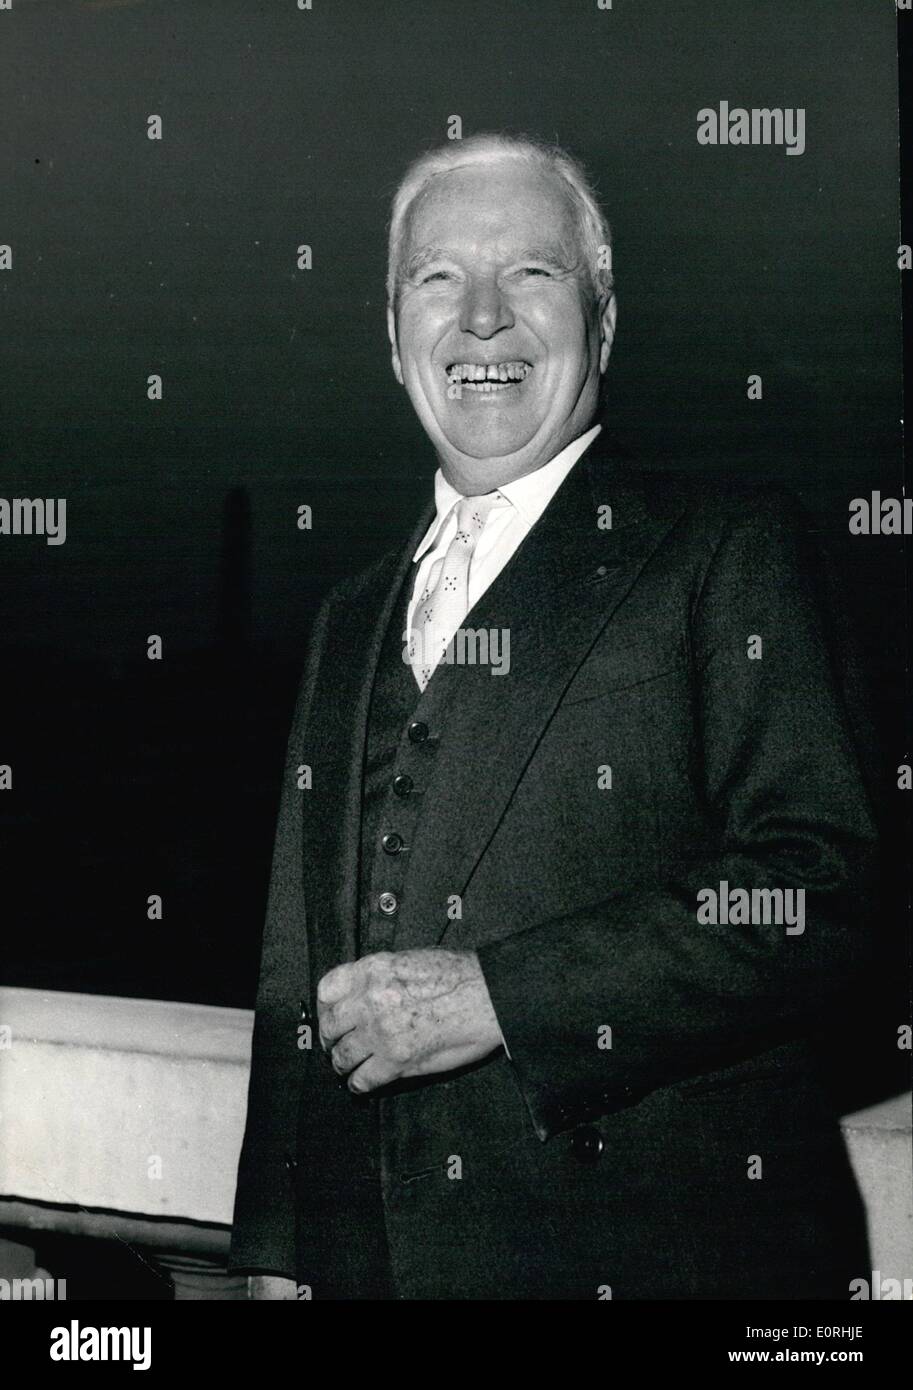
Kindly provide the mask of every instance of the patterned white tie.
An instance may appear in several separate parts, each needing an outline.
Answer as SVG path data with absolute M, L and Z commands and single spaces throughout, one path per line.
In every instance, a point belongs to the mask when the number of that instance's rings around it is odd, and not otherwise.
M 472 556 L 490 511 L 502 498 L 498 491 L 481 496 L 465 497 L 457 504 L 457 530 L 442 560 L 436 581 L 429 575 L 428 586 L 421 596 L 414 616 L 409 648 L 412 659 L 412 670 L 419 687 L 423 691 L 469 610 L 468 580 Z

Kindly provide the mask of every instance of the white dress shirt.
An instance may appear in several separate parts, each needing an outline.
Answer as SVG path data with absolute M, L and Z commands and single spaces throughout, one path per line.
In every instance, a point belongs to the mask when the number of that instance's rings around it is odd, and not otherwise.
M 598 424 L 569 444 L 550 461 L 533 472 L 499 487 L 501 499 L 491 511 L 473 552 L 468 579 L 469 611 L 499 574 L 543 513 L 571 469 L 602 428 Z M 434 478 L 436 515 L 412 559 L 419 564 L 407 613 L 407 630 L 411 632 L 415 610 L 422 595 L 434 588 L 444 557 L 456 531 L 456 508 L 463 495 L 453 488 L 438 469 Z

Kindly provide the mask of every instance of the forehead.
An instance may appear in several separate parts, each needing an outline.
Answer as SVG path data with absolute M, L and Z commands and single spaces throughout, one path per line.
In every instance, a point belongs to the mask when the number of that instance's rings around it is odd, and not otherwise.
M 575 223 L 569 199 L 561 181 L 555 175 L 515 161 L 502 161 L 452 170 L 433 179 L 413 202 L 409 220 L 408 251 L 415 252 L 428 245 L 473 251 L 496 246 L 562 245 L 575 243 Z

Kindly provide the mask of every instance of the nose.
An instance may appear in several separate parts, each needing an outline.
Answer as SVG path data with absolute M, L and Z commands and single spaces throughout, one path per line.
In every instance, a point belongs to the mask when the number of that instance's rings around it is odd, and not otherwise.
M 481 339 L 489 339 L 499 331 L 513 326 L 514 318 L 511 309 L 494 276 L 478 276 L 472 278 L 468 284 L 462 301 L 459 326 L 461 331 L 472 334 Z

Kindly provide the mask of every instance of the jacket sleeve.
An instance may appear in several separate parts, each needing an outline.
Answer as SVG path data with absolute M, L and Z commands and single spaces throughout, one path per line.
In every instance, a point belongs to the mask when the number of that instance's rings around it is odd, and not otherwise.
M 680 855 L 670 850 L 665 880 L 620 890 L 598 905 L 482 946 L 477 952 L 515 1073 L 540 1139 L 631 1103 L 653 1089 L 736 1061 L 808 1030 L 810 1017 L 850 980 L 865 952 L 867 911 L 872 887 L 875 832 L 814 585 L 816 561 L 794 501 L 771 491 L 747 518 L 729 521 L 715 547 L 690 615 L 694 711 L 701 753 L 696 771 L 707 827 Z M 804 931 L 757 919 L 746 926 L 699 921 L 699 891 L 733 889 L 804 889 Z M 761 638 L 761 659 L 748 659 L 751 638 Z
M 265 924 L 254 1028 L 245 1135 L 239 1162 L 229 1268 L 295 1277 L 295 1212 L 290 1160 L 295 1155 L 300 1064 L 298 1025 L 300 1021 L 299 1000 L 308 998 L 308 971 L 302 849 L 303 792 L 298 788 L 298 772 L 314 686 L 328 621 L 329 604 L 326 600 L 314 621 L 287 749 Z

